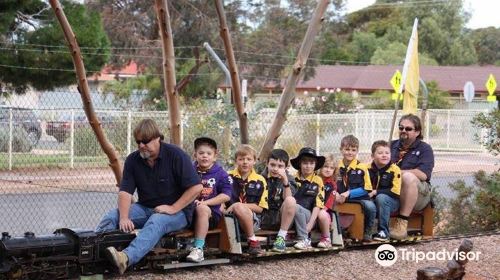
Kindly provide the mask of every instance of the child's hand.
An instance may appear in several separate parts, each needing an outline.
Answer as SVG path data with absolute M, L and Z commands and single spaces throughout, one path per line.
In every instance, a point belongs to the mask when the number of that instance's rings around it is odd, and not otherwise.
M 307 232 L 311 232 L 312 229 L 314 224 L 308 223 L 306 226 L 306 228 Z
M 346 191 L 340 194 L 345 199 L 347 199 L 349 197 L 350 193 L 350 191 Z
M 283 183 L 283 185 L 288 185 L 289 183 L 287 174 L 285 169 L 280 169 L 279 168 L 278 173 Z
M 227 208 L 225 212 L 228 214 L 232 213 L 233 212 L 233 208 L 234 204 L 232 205 L 231 206 Z
M 378 191 L 374 190 L 369 193 L 369 197 L 372 198 L 375 196 L 376 196 L 377 192 Z

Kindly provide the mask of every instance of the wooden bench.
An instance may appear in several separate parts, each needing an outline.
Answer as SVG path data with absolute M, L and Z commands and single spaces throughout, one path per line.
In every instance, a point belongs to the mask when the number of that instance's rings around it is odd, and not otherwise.
M 364 226 L 364 215 L 361 203 L 349 202 L 348 203 L 338 204 L 335 206 L 335 210 L 340 214 L 353 215 L 353 220 L 351 224 L 347 230 L 350 236 L 354 239 L 359 240 L 363 240 Z M 410 215 L 408 223 L 408 231 L 415 230 L 415 229 L 421 232 L 425 236 L 433 237 L 433 210 L 432 203 L 429 203 L 423 210 L 418 212 L 414 212 Z M 397 216 L 391 215 L 391 223 L 393 222 L 396 217 Z
M 209 248 L 218 248 L 224 252 L 228 252 L 230 247 L 228 238 L 227 233 L 227 227 L 226 222 L 224 218 L 221 218 L 216 228 L 208 230 L 207 235 L 205 239 L 206 245 Z M 194 231 L 190 229 L 186 229 L 177 231 L 166 234 L 165 237 L 176 238 L 194 238 Z

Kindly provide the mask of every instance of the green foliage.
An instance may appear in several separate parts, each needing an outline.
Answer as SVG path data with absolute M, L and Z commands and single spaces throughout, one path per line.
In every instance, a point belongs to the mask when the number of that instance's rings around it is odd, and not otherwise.
M 482 171 L 475 173 L 475 183 L 473 187 L 466 186 L 464 182 L 460 180 L 449 185 L 457 194 L 456 198 L 452 199 L 449 203 L 448 211 L 446 214 L 446 220 L 447 224 L 443 232 L 449 234 L 486 231 L 491 230 L 497 230 L 500 226 L 500 172 L 495 172 L 489 175 Z
M 434 65 L 435 61 L 440 65 L 467 65 L 476 63 L 478 58 L 476 54 L 477 44 L 473 44 L 465 30 L 465 25 L 469 16 L 463 11 L 463 1 L 459 0 L 442 1 L 433 0 L 425 4 L 418 1 L 404 0 L 384 8 L 370 7 L 353 13 L 347 16 L 347 20 L 354 33 L 348 52 L 352 54 L 355 60 L 364 62 L 369 61 L 373 63 L 395 63 L 400 64 L 402 60 L 399 55 L 401 46 L 389 45 L 393 43 L 407 44 L 415 18 L 419 19 L 418 31 L 419 35 L 419 49 L 421 56 L 428 56 L 429 60 L 421 58 L 421 64 Z M 356 32 L 372 34 L 364 36 L 363 41 L 375 49 L 366 48 L 364 53 L 359 52 L 356 41 Z M 490 43 L 488 49 L 497 50 L 498 46 Z M 370 59 L 377 48 L 381 49 L 371 61 Z M 377 1 L 377 3 L 384 3 L 387 1 Z
M 20 68 L 3 68 L 0 72 L 0 89 L 22 93 L 30 86 L 40 90 L 44 90 L 76 83 L 72 58 L 68 49 L 58 47 L 66 44 L 62 30 L 52 10 L 45 1 L 19 1 L 21 6 L 7 7 L 7 17 L 2 16 L 0 23 L 0 44 L 7 50 L 0 52 L 0 61 L 6 65 L 14 65 Z M 110 44 L 105 33 L 98 13 L 86 11 L 85 5 L 66 0 L 61 2 L 65 13 L 81 48 L 88 75 L 100 70 L 109 58 L 109 50 Z M 71 71 L 46 71 L 47 67 L 55 69 L 62 69 Z M 91 51 L 84 49 L 90 47 Z
M 487 65 L 491 64 L 500 65 L 500 28 L 489 27 L 487 28 L 477 29 L 472 31 L 470 35 L 472 39 L 478 58 L 479 64 L 483 65 Z
M 147 71 L 146 74 L 123 80 L 114 80 L 105 83 L 103 87 L 103 94 L 113 96 L 115 104 L 124 108 L 130 108 L 130 103 L 131 99 L 134 94 L 144 94 L 143 104 L 143 108 L 154 108 L 161 110 L 166 108 L 166 102 L 163 96 L 163 86 L 159 77 L 155 75 L 150 74 L 150 71 Z
M 427 88 L 429 93 L 428 98 L 428 102 L 427 109 L 448 109 L 453 107 L 453 105 L 450 101 L 450 93 L 440 90 L 438 83 L 434 81 L 431 81 L 426 83 Z M 422 109 L 423 98 L 422 89 L 420 89 L 420 93 L 418 97 L 418 107 Z
M 74 152 L 75 156 L 98 156 L 104 154 L 94 133 L 91 127 L 82 127 L 75 129 L 74 133 L 75 141 Z M 119 154 L 125 154 L 127 145 L 126 141 L 127 137 L 127 127 L 125 122 L 117 122 L 113 124 L 113 128 L 104 129 L 108 140 L 112 144 Z M 66 141 L 70 141 L 69 137 Z
M 496 109 L 487 114 L 480 113 L 474 117 L 471 122 L 474 127 L 481 129 L 484 133 L 474 135 L 475 139 L 482 145 L 491 153 L 494 155 L 500 154 L 500 109 Z
M 370 98 L 363 102 L 366 109 L 394 109 L 395 105 L 394 106 L 395 102 L 396 101 L 392 100 L 392 92 L 390 92 L 383 90 L 376 90 L 370 97 Z
M 21 127 L 14 126 L 13 128 L 12 135 L 13 139 L 12 140 L 12 152 L 27 152 L 31 151 L 32 147 L 27 134 L 26 130 Z M 9 130 L 8 126 L 0 126 L 0 152 L 5 153 L 3 152 L 8 152 L 9 146 Z
M 231 104 L 225 104 L 218 100 L 212 100 L 208 101 L 200 100 L 196 100 L 186 106 L 186 112 L 190 113 L 183 116 L 184 129 L 183 146 L 188 154 L 193 155 L 194 151 L 193 143 L 196 138 L 203 136 L 212 138 L 218 143 L 219 153 L 219 160 L 226 163 L 231 163 L 233 158 L 233 153 L 238 144 L 239 134 L 239 128 L 234 126 L 236 119 L 236 114 L 234 108 Z M 200 108 L 205 108 L 206 111 L 200 110 Z
M 378 47 L 379 47 L 380 43 L 375 34 L 371 33 L 363 32 L 356 32 L 353 34 L 353 38 L 348 47 L 351 51 L 352 55 L 356 61 L 369 63 L 372 56 Z
M 370 60 L 371 64 L 382 64 L 403 65 L 404 61 L 406 55 L 407 47 L 406 45 L 400 42 L 393 42 L 386 46 L 381 46 L 377 48 Z M 423 53 L 419 53 L 419 65 L 439 65 L 436 61 Z

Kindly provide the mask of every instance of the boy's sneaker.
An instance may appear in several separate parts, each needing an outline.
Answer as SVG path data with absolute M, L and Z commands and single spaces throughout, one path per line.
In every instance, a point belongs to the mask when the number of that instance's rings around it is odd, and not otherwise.
M 372 240 L 372 235 L 369 233 L 364 233 L 362 242 L 371 242 Z
M 388 241 L 389 239 L 387 235 L 386 235 L 384 231 L 379 231 L 381 232 L 377 233 L 373 236 L 373 240 L 380 241 Z
M 310 248 L 311 248 L 311 243 L 310 239 L 306 239 L 308 238 L 301 240 L 297 242 L 293 247 L 299 250 L 304 250 Z
M 274 243 L 273 244 L 272 251 L 277 252 L 284 252 L 286 250 L 286 246 L 285 239 L 281 236 L 277 236 L 277 237 Z
M 331 242 L 332 241 L 328 238 L 323 238 L 325 239 L 321 239 L 319 243 L 317 245 L 318 248 L 328 248 L 332 247 Z
M 190 253 L 186 258 L 187 261 L 195 262 L 198 263 L 203 261 L 204 259 L 204 257 L 203 250 L 199 248 L 195 247 L 193 247 L 192 249 L 191 247 Z
M 258 255 L 263 253 L 263 251 L 261 248 L 260 242 L 257 240 L 248 240 L 248 249 L 247 253 L 253 255 Z

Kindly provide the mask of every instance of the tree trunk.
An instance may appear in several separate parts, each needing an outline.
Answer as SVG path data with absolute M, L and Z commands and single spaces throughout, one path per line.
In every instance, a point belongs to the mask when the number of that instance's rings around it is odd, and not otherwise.
M 170 22 L 170 17 L 167 2 L 167 0 L 155 0 L 155 6 L 160 33 L 162 40 L 163 66 L 164 90 L 164 94 L 167 100 L 168 106 L 170 129 L 170 142 L 182 148 L 182 128 L 179 97 L 176 88 L 175 65 L 175 57 L 172 33 Z
M 214 0 L 219 20 L 220 28 L 220 35 L 223 40 L 226 54 L 228 60 L 228 64 L 231 77 L 232 95 L 238 117 L 239 121 L 241 140 L 241 144 L 249 144 L 248 125 L 248 120 L 247 115 L 244 108 L 241 93 L 241 89 L 239 76 L 234 54 L 230 36 L 228 28 L 225 14 L 223 6 L 222 0 Z
M 81 97 L 85 113 L 101 147 L 101 148 L 107 156 L 109 161 L 109 165 L 114 173 L 117 184 L 117 187 L 120 183 L 122 178 L 122 167 L 118 153 L 113 146 L 108 140 L 95 113 L 86 76 L 86 72 L 80 49 L 78 43 L 70 25 L 58 0 L 49 0 L 50 4 L 62 28 L 65 37 L 70 49 L 77 77 L 78 87 Z
M 182 93 L 188 85 L 192 80 L 195 75 L 204 64 L 208 63 L 208 60 L 205 56 L 202 60 L 200 57 L 199 52 L 197 48 L 195 48 L 194 53 L 194 55 L 196 59 L 195 65 L 191 68 L 187 75 L 182 78 L 176 86 L 176 89 L 177 93 Z
M 287 118 L 286 117 L 288 111 L 295 97 L 295 89 L 297 83 L 301 77 L 312 47 L 315 37 L 318 33 L 324 19 L 323 16 L 328 4 L 329 0 L 320 0 L 316 7 L 299 51 L 297 57 L 296 61 L 293 66 L 293 70 L 288 77 L 286 84 L 281 96 L 279 106 L 272 124 L 267 134 L 263 145 L 258 156 L 260 161 L 265 161 L 275 144 L 281 133 L 281 130 Z

